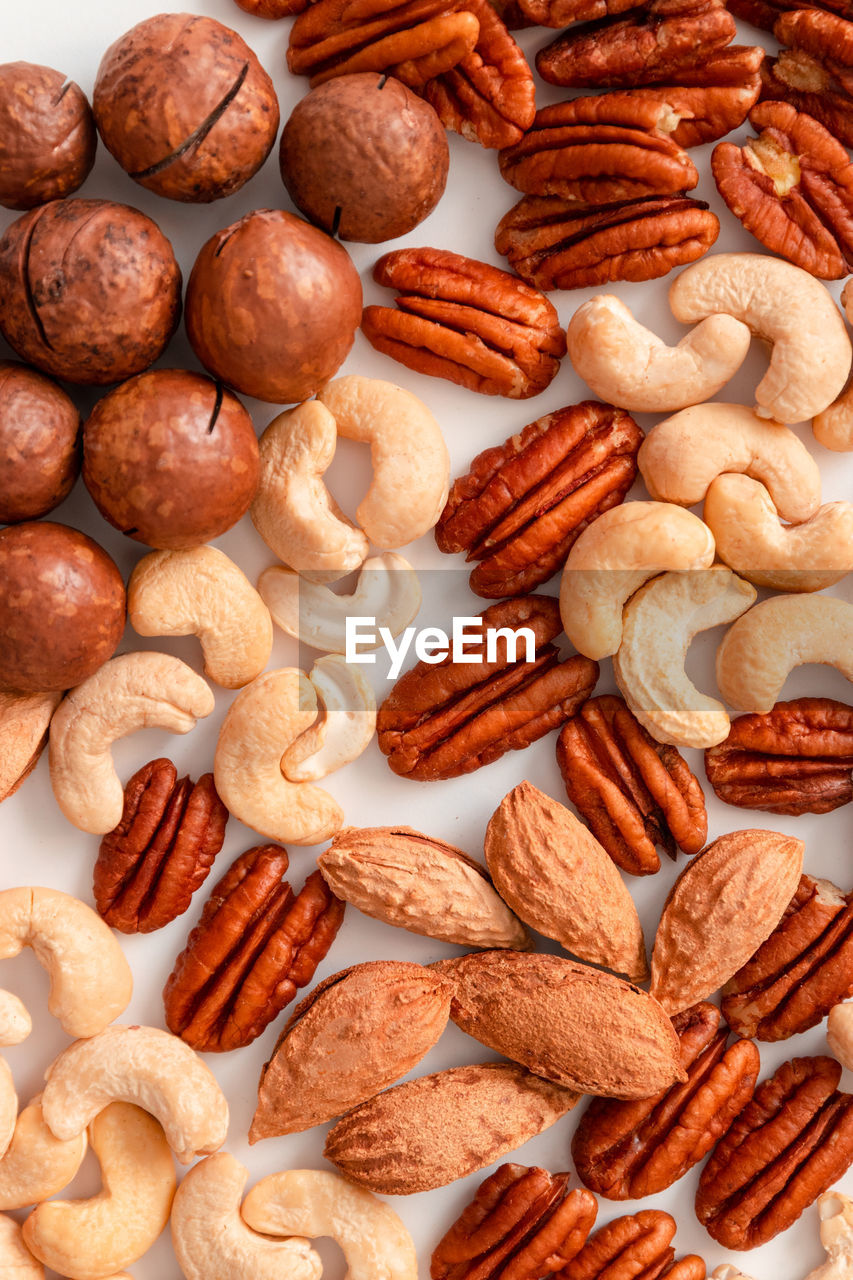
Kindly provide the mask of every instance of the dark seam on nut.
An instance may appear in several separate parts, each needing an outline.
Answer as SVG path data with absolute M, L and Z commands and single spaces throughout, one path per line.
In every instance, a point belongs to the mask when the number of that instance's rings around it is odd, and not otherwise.
M 44 208 L 49 207 L 44 205 L 38 216 L 33 219 L 27 231 L 24 246 L 22 270 L 26 305 L 41 340 L 44 345 L 50 350 L 54 349 L 47 335 L 34 296 L 30 276 L 30 268 L 31 245 L 35 230 Z
M 215 401 L 212 413 L 207 430 L 207 434 L 212 434 L 220 413 L 224 395 L 224 389 L 222 383 L 218 381 L 215 383 L 216 389 Z
M 188 137 L 181 146 L 169 155 L 144 170 L 128 174 L 133 180 L 140 181 L 155 176 L 180 159 L 191 149 L 202 142 L 210 132 L 239 93 L 249 72 L 250 64 L 245 62 L 234 83 L 217 105 L 200 125 Z

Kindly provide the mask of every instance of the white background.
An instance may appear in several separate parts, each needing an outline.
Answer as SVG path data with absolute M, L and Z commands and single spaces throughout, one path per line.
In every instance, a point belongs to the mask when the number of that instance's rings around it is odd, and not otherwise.
M 326 784 L 343 806 L 349 825 L 410 824 L 480 857 L 487 819 L 507 791 L 524 777 L 558 799 L 565 799 L 551 736 L 470 776 L 443 783 L 423 785 L 393 776 L 376 746 Z M 30 6 L 4 0 L 0 10 L 0 58 L 49 64 L 76 80 L 90 97 L 102 51 L 130 26 L 156 11 L 151 0 L 45 0 Z M 397 381 L 425 399 L 446 432 L 454 477 L 465 470 L 473 456 L 539 416 L 590 395 L 566 360 L 551 387 L 529 404 L 486 398 L 437 380 L 419 376 L 374 352 L 359 333 L 343 370 Z M 91 881 L 98 840 L 67 825 L 53 802 L 45 758 L 21 790 L 0 807 L 0 885 L 41 884 L 58 887 L 91 902 Z M 447 192 L 435 213 L 400 243 L 450 249 L 503 266 L 492 245 L 493 227 L 518 197 L 500 178 L 494 155 L 450 134 L 451 168 Z M 279 179 L 276 150 L 256 178 L 231 198 L 208 206 L 186 206 L 152 196 L 127 178 L 101 146 L 95 169 L 79 194 L 131 203 L 153 216 L 173 242 L 186 280 L 197 252 L 208 236 L 254 208 L 291 206 Z M 786 1235 L 750 1254 L 729 1255 L 710 1239 L 692 1215 L 696 1170 L 665 1194 L 637 1205 L 600 1202 L 599 1225 L 636 1207 L 664 1207 L 678 1219 L 677 1253 L 699 1252 L 711 1270 L 723 1260 L 738 1262 L 754 1280 L 797 1280 L 822 1261 L 814 1208 Z M 250 1181 L 288 1167 L 329 1168 L 321 1155 L 325 1127 L 248 1148 L 245 1138 L 254 1107 L 258 1075 L 278 1035 L 279 1018 L 250 1048 L 206 1057 L 228 1096 L 232 1117 L 227 1147 L 250 1169 Z M 261 839 L 232 819 L 214 871 L 187 914 L 157 934 L 121 939 L 136 978 L 133 1001 L 123 1020 L 162 1025 L 161 989 L 212 884 L 238 854 Z M 835 880 L 847 892 L 853 885 L 850 807 L 819 818 L 788 819 L 742 811 L 715 802 L 708 786 L 711 838 L 740 827 L 763 826 L 796 834 L 806 840 L 806 870 Z M 25 1044 L 7 1051 L 22 1104 L 38 1090 L 45 1067 L 68 1040 L 45 1011 L 46 979 L 31 953 L 4 964 L 0 982 L 21 995 L 34 1014 L 35 1032 Z M 383 926 L 348 908 L 343 928 L 316 978 L 369 958 L 403 958 L 425 963 L 461 950 Z M 216 689 L 216 711 L 185 739 L 150 730 L 119 743 L 114 756 L 123 780 L 154 756 L 167 755 L 194 777 L 211 768 L 218 727 L 233 695 Z M 308 86 L 288 74 L 285 59 L 289 22 L 269 23 L 246 15 L 228 0 L 194 0 L 188 7 L 234 26 L 255 49 L 276 83 L 284 120 Z M 485 1170 L 445 1189 L 392 1201 L 415 1239 L 424 1278 L 432 1249 L 489 1171 Z M 107 526 L 80 484 L 51 517 L 87 531 L 107 547 L 126 577 L 146 549 Z M 684 333 L 667 312 L 667 280 L 611 287 L 643 320 L 672 342 Z M 366 452 L 344 441 L 326 480 L 351 516 L 370 476 Z M 571 1116 L 518 1150 L 513 1159 L 555 1171 L 570 1167 Z M 696 195 L 709 200 L 723 222 L 717 249 L 761 250 L 724 208 L 709 173 L 707 147 L 691 152 L 703 176 Z M 451 1025 L 413 1075 L 495 1056 Z M 247 518 L 217 542 L 253 579 L 273 558 Z M 651 945 L 662 903 L 684 857 L 649 879 L 628 878 Z M 824 499 L 853 498 L 853 457 L 829 453 L 815 444 L 806 426 L 797 429 L 817 457 L 824 477 Z M 783 696 L 824 695 L 850 701 L 850 685 L 832 668 L 801 668 L 789 680 Z M 136 1280 L 178 1280 L 179 1270 L 166 1233 L 148 1255 L 130 1268 Z M 765 1076 L 788 1056 L 826 1052 L 823 1027 L 778 1046 L 760 1046 Z M 752 403 L 752 390 L 767 359 L 755 342 L 747 365 L 719 398 Z M 718 633 L 699 637 L 691 651 L 688 670 L 702 687 L 713 693 L 712 664 Z M 139 640 L 128 626 L 120 651 L 151 647 L 174 653 L 202 671 L 196 641 Z M 350 245 L 350 251 L 363 278 L 366 302 L 391 300 L 370 278 L 371 265 L 389 246 Z M 418 569 L 461 568 L 461 557 L 441 557 L 429 535 L 405 551 Z M 461 573 L 449 574 L 446 615 L 477 612 L 486 604 L 468 593 Z M 198 368 L 181 328 L 161 365 Z M 291 878 L 297 889 L 312 869 L 317 849 L 292 849 Z M 100 1186 L 96 1163 L 90 1154 L 71 1194 L 90 1195 Z M 552 294 L 564 324 L 592 290 Z M 271 667 L 297 663 L 297 645 L 278 635 Z M 345 1268 L 336 1246 L 322 1244 L 328 1280 L 339 1280 Z M 554 34 L 533 29 L 518 37 L 530 56 Z M 248 401 L 259 432 L 278 409 Z M 744 27 L 741 42 L 773 44 L 766 34 Z M 563 96 L 536 80 L 539 106 Z M 609 663 L 605 663 L 597 693 L 614 688 Z M 84 412 L 101 393 L 84 391 L 76 396 Z M 851 600 L 850 578 L 832 592 Z M 704 783 L 699 752 L 687 754 Z M 0 210 L 0 231 L 17 215 Z M 840 1186 L 853 1196 L 853 1173 Z

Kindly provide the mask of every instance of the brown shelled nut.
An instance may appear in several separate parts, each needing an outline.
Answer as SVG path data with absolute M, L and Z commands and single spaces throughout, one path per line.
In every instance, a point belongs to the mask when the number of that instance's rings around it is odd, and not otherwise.
M 53 510 L 69 493 L 79 473 L 81 460 L 80 414 L 68 395 L 52 380 L 35 370 L 13 361 L 0 361 L 0 522 L 10 524 L 38 518 Z
M 18 61 L 0 65 L 0 204 L 10 209 L 28 209 L 68 195 L 82 185 L 92 168 L 96 154 L 97 136 L 89 102 L 80 87 L 60 72 L 48 67 Z

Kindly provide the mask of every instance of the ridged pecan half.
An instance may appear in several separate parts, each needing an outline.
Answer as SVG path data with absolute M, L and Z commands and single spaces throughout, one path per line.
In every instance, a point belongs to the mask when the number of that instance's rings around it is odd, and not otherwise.
M 705 772 L 717 796 L 731 805 L 796 816 L 806 813 L 826 813 L 853 801 L 853 707 L 827 698 L 802 698 L 777 704 L 769 713 L 743 715 L 733 720 L 727 740 L 705 752 Z
M 713 1239 L 728 1249 L 741 1250 L 761 1246 L 792 1225 L 812 1202 L 842 1176 L 853 1161 L 853 1095 L 837 1091 L 842 1066 L 829 1057 L 798 1058 L 783 1064 L 773 1077 L 760 1084 L 751 1100 L 713 1152 L 700 1177 L 695 1204 L 697 1216 Z
M 481 393 L 525 399 L 544 390 L 556 375 L 567 343 L 555 308 L 540 292 L 499 268 L 444 250 L 417 248 L 394 251 L 378 259 L 373 274 L 376 282 L 401 291 L 396 309 L 369 305 L 363 312 L 362 329 L 371 345 L 417 372 L 440 377 Z
M 518 0 L 518 8 L 529 23 L 552 28 L 563 28 L 577 22 L 588 22 L 623 13 L 636 7 L 638 0 Z
M 542 1168 L 509 1163 L 501 1166 L 480 1185 L 471 1203 L 439 1242 L 432 1255 L 430 1271 L 431 1280 L 536 1280 L 570 1262 L 581 1249 L 595 1221 L 597 1207 L 593 1196 L 579 1188 L 568 1192 L 569 1173 L 551 1174 Z
M 343 918 L 345 904 L 332 895 L 319 872 L 312 872 L 298 896 L 282 878 L 289 864 L 285 849 L 270 844 L 254 847 L 240 856 L 216 885 L 163 990 L 167 1028 L 199 1052 L 221 1052 L 249 1044 L 311 978 L 333 942 Z
M 149 932 L 160 929 L 188 909 L 193 894 L 205 880 L 223 843 L 228 811 L 216 792 L 212 773 L 204 774 L 194 785 L 187 776 L 178 780 L 176 768 L 168 759 L 158 758 L 145 765 L 132 777 L 125 788 L 123 813 L 119 825 L 102 839 L 94 871 L 93 891 L 98 911 L 110 926 L 124 933 Z
M 676 267 L 697 260 L 711 247 L 719 232 L 719 221 L 704 202 L 684 196 L 652 197 L 593 208 L 551 196 L 525 196 L 502 218 L 496 230 L 495 245 L 522 279 L 544 291 L 597 286 L 619 280 L 643 281 L 663 276 Z
M 775 23 L 781 14 L 790 11 L 811 8 L 832 12 L 848 20 L 853 19 L 853 3 L 849 0 L 727 0 L 727 6 L 734 16 L 766 30 L 773 31 Z
M 585 1111 L 572 1141 L 572 1154 L 580 1179 L 591 1191 L 613 1200 L 638 1199 L 661 1192 L 679 1179 L 711 1150 L 753 1095 L 760 1067 L 759 1053 L 750 1040 L 737 1040 L 727 1049 L 729 1028 L 721 1023 L 719 1009 L 704 1001 L 676 1015 L 672 1022 L 681 1042 L 681 1062 L 687 1073 L 687 1083 L 677 1084 L 647 1100 L 633 1101 L 594 1098 Z
M 676 1222 L 667 1212 L 646 1209 L 636 1214 L 618 1218 L 598 1230 L 571 1263 L 557 1274 L 556 1280 L 664 1280 L 705 1280 L 706 1269 L 703 1261 L 695 1255 L 689 1255 L 677 1261 L 671 1242 L 676 1232 Z
M 377 740 L 394 773 L 428 782 L 458 776 L 493 762 L 510 750 L 522 749 L 562 723 L 591 693 L 600 672 L 596 663 L 576 655 L 562 662 L 552 642 L 561 631 L 558 602 L 554 598 L 534 595 L 503 601 L 483 611 L 483 641 L 465 646 L 468 656 L 481 655 L 482 661 L 454 663 L 449 656 L 435 666 L 420 662 L 399 679 L 377 713 Z M 510 662 L 506 636 L 498 637 L 494 661 L 485 661 L 489 630 L 530 628 L 537 644 L 534 662 L 523 662 L 524 644 L 519 647 L 519 660 Z
M 503 444 L 486 450 L 474 458 L 468 473 L 455 481 L 435 530 L 436 545 L 444 553 L 468 552 L 467 559 L 479 561 L 469 577 L 472 590 L 488 599 L 523 594 L 542 584 L 564 564 L 568 551 L 584 529 L 603 512 L 623 501 L 637 474 L 636 455 L 644 436 L 632 418 L 624 411 L 592 400 L 556 411 L 526 426 Z
M 715 141 L 741 125 L 761 92 L 760 68 L 766 54 L 761 46 L 737 46 L 733 45 L 711 54 L 700 69 L 681 71 L 679 84 L 645 87 L 628 91 L 632 97 L 664 103 L 674 122 L 664 125 L 673 141 L 682 147 L 687 148 Z
M 762 66 L 762 99 L 782 100 L 816 119 L 837 139 L 847 147 L 853 146 L 853 23 L 833 14 L 813 8 L 782 13 L 773 29 L 776 37 L 785 47 L 776 59 L 766 58 Z
M 676 747 L 657 743 L 634 717 L 624 700 L 612 694 L 590 699 L 563 727 L 557 740 L 557 759 L 569 798 L 604 848 L 620 868 L 634 875 L 655 874 L 661 866 L 656 846 L 660 845 L 671 858 L 676 858 L 676 847 L 691 855 L 703 848 L 707 834 L 707 813 L 701 785 Z

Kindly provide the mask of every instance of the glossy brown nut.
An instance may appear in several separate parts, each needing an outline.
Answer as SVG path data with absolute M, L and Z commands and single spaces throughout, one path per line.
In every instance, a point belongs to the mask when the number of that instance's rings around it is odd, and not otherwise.
M 93 674 L 112 656 L 122 636 L 125 622 L 125 587 L 115 563 L 95 541 L 79 531 L 54 522 L 42 521 L 17 525 L 0 531 L 0 659 L 0 687 L 30 693 L 71 689 Z
M 124 170 L 140 185 L 162 196 L 186 202 L 208 202 L 234 193 L 260 168 L 274 144 L 279 122 L 279 108 L 272 82 L 255 55 L 236 32 L 210 18 L 179 13 L 158 15 L 143 21 L 119 38 L 105 53 L 99 67 L 93 94 L 93 111 L 102 140 Z
M 245 514 L 257 490 L 259 475 L 259 451 L 252 420 L 238 399 L 202 374 L 180 370 L 155 370 L 128 381 L 107 394 L 96 405 L 84 427 L 83 480 L 103 517 L 129 537 L 157 548 L 173 550 L 200 545 L 226 531 Z
M 681 83 L 674 85 L 649 86 L 628 91 L 632 97 L 665 103 L 671 114 L 677 117 L 677 121 L 669 136 L 682 147 L 688 148 L 717 140 L 741 125 L 761 93 L 760 68 L 766 54 L 761 46 L 732 46 L 710 54 L 699 70 L 679 72 Z
M 555 1276 L 556 1280 L 645 1280 L 705 1280 L 706 1270 L 703 1261 L 693 1254 L 675 1261 L 675 1249 L 670 1245 L 676 1230 L 676 1222 L 668 1213 L 656 1210 L 645 1210 L 633 1215 L 617 1218 L 599 1229 L 588 1241 L 578 1256 Z
M 68 195 L 82 185 L 94 163 L 97 139 L 91 108 L 83 91 L 61 73 L 50 68 L 25 62 L 0 64 L 0 204 L 11 209 L 24 210 Z
M 123 380 L 144 370 L 162 354 L 180 318 L 181 274 L 168 240 L 151 219 L 131 207 L 107 201 L 74 198 L 42 206 L 11 223 L 0 241 L 0 331 L 15 351 L 44 372 L 73 383 L 103 385 Z
M 72 401 L 56 383 L 31 368 L 13 361 L 1 361 L 0 366 L 0 523 L 10 524 L 43 516 L 59 504 L 69 493 L 79 472 L 81 459 L 80 416 Z
M 200 250 L 191 274 L 186 295 L 186 327 L 190 343 L 204 366 L 216 377 L 238 391 L 274 404 L 299 403 L 321 389 L 335 373 L 350 351 L 361 317 L 362 295 L 360 278 L 345 249 L 324 233 L 294 215 L 280 210 L 259 210 L 215 234 Z
M 851 75 L 853 71 L 853 23 L 816 7 L 782 13 L 772 30 L 784 47 L 777 58 L 766 58 L 762 66 L 762 100 L 782 100 L 815 118 L 844 146 L 853 147 L 853 96 L 851 92 Z
M 636 0 L 519 0 L 519 9 L 528 22 L 545 27 L 562 28 L 578 22 L 589 22 L 624 13 L 636 7 Z

